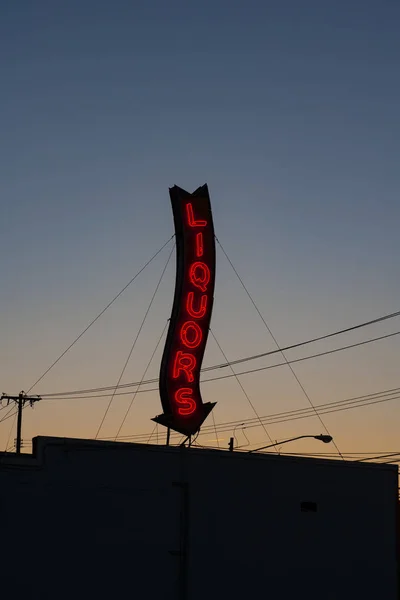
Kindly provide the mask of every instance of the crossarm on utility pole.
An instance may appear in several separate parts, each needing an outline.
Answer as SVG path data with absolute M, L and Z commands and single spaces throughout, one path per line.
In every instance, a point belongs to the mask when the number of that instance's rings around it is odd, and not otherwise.
M 7 399 L 7 402 L 13 401 L 17 406 L 17 424 L 16 447 L 16 454 L 21 454 L 22 438 L 22 412 L 26 402 L 29 402 L 30 406 L 33 407 L 33 404 L 38 401 L 41 400 L 41 396 L 27 396 L 23 390 L 16 396 L 11 396 L 6 394 L 2 394 L 0 398 L 0 402 Z

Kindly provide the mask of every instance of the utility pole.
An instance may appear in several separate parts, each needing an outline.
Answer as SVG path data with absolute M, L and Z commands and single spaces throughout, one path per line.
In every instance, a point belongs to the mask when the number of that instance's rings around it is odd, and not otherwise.
M 33 404 L 38 401 L 41 400 L 41 396 L 27 396 L 24 391 L 21 391 L 18 396 L 11 396 L 6 394 L 2 394 L 0 398 L 0 402 L 7 399 L 7 405 L 12 400 L 17 406 L 17 425 L 16 448 L 16 454 L 21 454 L 22 436 L 22 412 L 25 405 L 28 401 L 31 407 L 33 407 Z

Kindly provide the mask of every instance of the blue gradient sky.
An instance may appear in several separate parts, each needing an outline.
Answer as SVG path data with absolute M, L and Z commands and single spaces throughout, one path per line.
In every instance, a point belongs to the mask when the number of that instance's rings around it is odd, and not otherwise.
M 4 0 L 0 6 L 1 128 L 0 163 L 0 282 L 0 379 L 2 392 L 15 393 L 29 386 L 173 232 L 167 188 L 175 183 L 191 191 L 207 181 L 214 209 L 216 231 L 282 346 L 400 309 L 399 249 L 400 29 L 400 4 L 393 0 L 302 0 L 261 1 L 209 0 L 199 3 L 178 1 Z M 167 256 L 166 250 L 82 340 L 33 391 L 37 393 L 115 384 Z M 297 365 L 296 372 L 316 404 L 400 386 L 398 337 L 361 348 Z M 230 359 L 275 348 L 223 256 L 219 256 L 215 313 L 212 327 Z M 400 407 L 395 402 L 326 416 L 323 420 L 343 451 L 398 450 L 397 429 Z M 107 401 L 96 400 L 45 402 L 26 412 L 24 438 L 39 434 L 94 436 Z M 241 379 L 261 415 L 308 406 L 307 402 L 287 368 L 278 368 Z M 139 380 L 171 307 L 174 271 L 172 262 L 123 381 Z M 219 401 L 215 413 L 217 422 L 254 416 L 234 379 L 204 386 L 204 399 Z M 151 431 L 150 418 L 161 411 L 157 393 L 139 395 L 121 434 Z M 400 329 L 400 319 L 346 337 L 290 354 L 292 358 Z M 273 439 L 322 430 L 316 418 L 280 424 L 269 428 Z M 115 435 L 130 396 L 115 401 L 101 434 Z M 205 363 L 221 362 L 222 358 L 211 340 Z M 0 445 L 3 450 L 12 422 L 0 423 Z M 320 449 L 304 441 L 290 447 L 294 452 Z M 249 433 L 254 444 L 266 441 L 262 429 Z M 147 376 L 157 376 L 159 352 Z

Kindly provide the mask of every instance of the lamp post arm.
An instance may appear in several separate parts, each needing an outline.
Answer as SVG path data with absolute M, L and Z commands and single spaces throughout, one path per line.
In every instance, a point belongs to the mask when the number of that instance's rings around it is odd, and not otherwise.
M 313 435 L 303 435 L 295 437 L 273 444 L 272 444 L 248 451 L 248 453 L 251 453 L 263 450 L 271 447 L 275 447 L 276 445 L 280 445 L 288 443 L 297 440 L 305 438 L 315 438 L 315 436 Z

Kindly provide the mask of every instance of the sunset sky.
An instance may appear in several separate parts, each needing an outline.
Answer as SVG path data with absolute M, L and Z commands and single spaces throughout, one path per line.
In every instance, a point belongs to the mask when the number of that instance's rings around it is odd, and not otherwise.
M 181 1 L 3 0 L 0 9 L 0 165 L 0 341 L 0 392 L 15 394 L 29 387 L 174 232 L 168 190 L 174 183 L 190 191 L 208 182 L 213 209 L 216 233 L 282 347 L 400 310 L 399 236 L 400 42 L 400 4 L 392 0 L 302 0 L 227 0 Z M 116 384 L 172 245 L 167 247 L 31 393 L 43 394 Z M 400 387 L 399 363 L 400 335 L 382 341 L 294 365 L 295 372 L 315 405 Z M 276 348 L 222 252 L 218 252 L 216 298 L 211 328 L 230 360 Z M 400 402 L 394 401 L 323 416 L 323 421 L 342 452 L 399 451 Z M 83 400 L 44 400 L 24 412 L 24 441 L 38 434 L 94 438 L 109 398 Z M 242 376 L 241 383 L 261 416 L 310 406 L 287 366 Z M 172 258 L 121 383 L 140 380 L 171 310 L 175 266 Z M 214 412 L 216 423 L 255 417 L 235 378 L 203 385 L 203 400 L 219 402 Z M 288 353 L 294 359 L 400 330 L 398 318 Z M 152 432 L 151 418 L 162 411 L 157 391 L 138 394 L 120 435 Z M 272 425 L 267 429 L 274 440 L 323 432 L 316 417 Z M 132 396 L 116 396 L 100 436 L 115 436 Z M 312 439 L 290 444 L 293 452 L 335 451 Z M 13 418 L 0 423 L 0 451 L 14 438 Z M 203 365 L 223 362 L 223 357 L 211 337 Z M 257 428 L 246 431 L 252 445 L 268 444 L 264 430 Z M 237 372 L 282 361 L 277 356 L 237 366 Z M 145 378 L 158 377 L 161 345 Z M 215 434 L 199 438 L 205 444 L 215 445 Z M 221 446 L 227 446 L 230 432 L 219 435 Z M 240 430 L 236 432 L 240 444 L 247 443 Z

